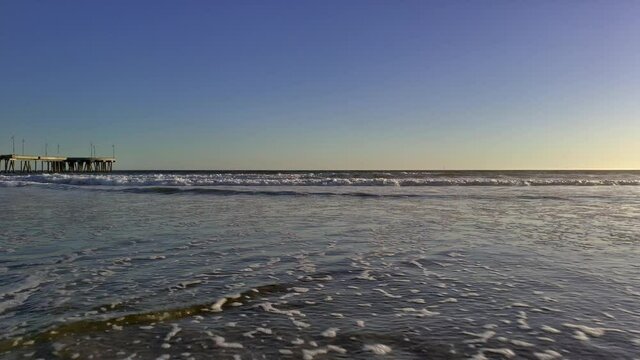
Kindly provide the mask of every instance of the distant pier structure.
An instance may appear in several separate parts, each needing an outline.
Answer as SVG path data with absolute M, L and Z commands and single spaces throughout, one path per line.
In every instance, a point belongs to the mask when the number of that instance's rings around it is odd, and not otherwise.
M 113 165 L 116 161 L 115 157 L 72 157 L 50 156 L 24 155 L 11 154 L 7 155 L 0 155 L 0 172 L 5 173 L 32 173 L 36 172 L 53 173 L 79 172 L 86 173 L 100 173 L 111 172 L 113 169 Z

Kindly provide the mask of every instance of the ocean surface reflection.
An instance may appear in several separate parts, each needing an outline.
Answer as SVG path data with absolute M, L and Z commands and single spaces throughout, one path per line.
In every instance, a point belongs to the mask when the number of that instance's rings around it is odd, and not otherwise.
M 640 186 L 480 186 L 398 187 L 254 186 L 176 187 L 167 188 L 57 184 L 53 187 L 36 185 L 0 187 L 3 210 L 0 219 L 0 352 L 3 358 L 99 358 L 220 359 L 303 358 L 483 359 L 518 358 L 547 359 L 636 358 L 640 352 L 640 273 L 639 252 Z

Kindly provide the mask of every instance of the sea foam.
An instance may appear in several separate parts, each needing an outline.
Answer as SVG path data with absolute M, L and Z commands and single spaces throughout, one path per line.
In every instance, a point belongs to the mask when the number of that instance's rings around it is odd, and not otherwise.
M 362 172 L 202 172 L 130 172 L 102 174 L 71 174 L 67 173 L 45 174 L 22 174 L 0 175 L 0 186 L 27 186 L 37 184 L 51 184 L 81 186 L 170 186 L 285 186 L 595 186 L 640 185 L 640 174 L 632 172 L 602 172 L 598 173 L 582 172 L 558 172 L 554 173 L 540 172 L 523 173 L 511 172 L 452 172 L 445 175 L 435 172 L 393 172 L 381 173 L 360 171 Z

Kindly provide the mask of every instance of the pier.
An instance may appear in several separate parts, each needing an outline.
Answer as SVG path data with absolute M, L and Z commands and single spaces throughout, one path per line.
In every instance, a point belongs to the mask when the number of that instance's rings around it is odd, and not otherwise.
M 75 172 L 90 173 L 100 173 L 111 172 L 113 169 L 113 165 L 116 161 L 115 157 L 72 157 L 50 156 L 24 155 L 10 154 L 8 155 L 0 155 L 0 173 L 32 173 L 36 172 L 53 173 Z

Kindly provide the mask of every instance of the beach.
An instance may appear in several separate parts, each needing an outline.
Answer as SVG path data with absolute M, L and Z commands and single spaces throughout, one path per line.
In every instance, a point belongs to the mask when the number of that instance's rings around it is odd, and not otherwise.
M 0 175 L 0 357 L 7 359 L 41 358 L 194 359 L 336 359 L 500 359 L 505 358 L 552 359 L 635 359 L 640 352 L 640 259 L 638 223 L 640 210 L 640 171 L 596 172 L 411 172 L 322 171 L 276 172 L 143 172 L 102 174 L 54 174 Z

